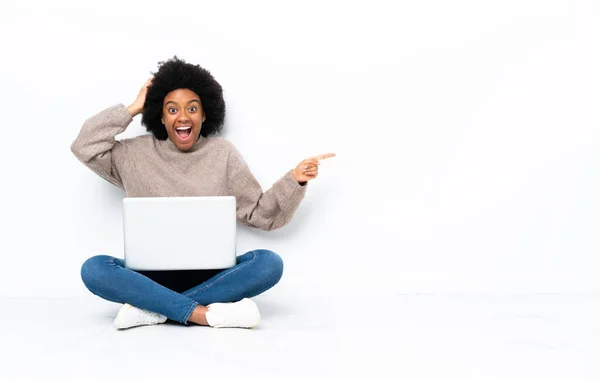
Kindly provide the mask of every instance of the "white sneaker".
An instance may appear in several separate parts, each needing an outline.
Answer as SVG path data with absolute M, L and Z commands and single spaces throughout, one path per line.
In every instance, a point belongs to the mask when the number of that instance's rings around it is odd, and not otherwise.
M 151 325 L 163 323 L 166 321 L 167 317 L 150 311 L 140 309 L 129 304 L 124 304 L 118 313 L 114 320 L 114 325 L 119 329 L 123 329 L 145 325 Z
M 231 303 L 214 303 L 207 306 L 208 310 L 205 315 L 208 322 L 211 327 L 220 328 L 228 327 L 251 328 L 259 324 L 261 320 L 260 312 L 256 304 L 251 299 L 245 298 L 240 301 Z

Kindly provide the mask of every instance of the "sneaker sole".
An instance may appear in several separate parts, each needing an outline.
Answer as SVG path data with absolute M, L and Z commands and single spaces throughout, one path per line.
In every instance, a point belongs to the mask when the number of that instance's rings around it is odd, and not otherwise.
M 125 313 L 126 313 L 130 310 L 132 306 L 131 305 L 126 303 L 122 306 L 114 320 L 114 324 L 117 328 L 118 329 L 126 329 L 131 327 L 133 326 L 125 325 L 123 324 L 123 320 Z
M 255 302 L 250 299 L 246 298 L 240 301 L 240 303 L 243 303 L 244 307 L 249 308 L 247 309 L 252 309 L 255 316 L 253 319 L 249 320 L 249 326 L 244 326 L 247 328 L 252 328 L 258 325 L 261 321 L 261 316 L 258 307 Z

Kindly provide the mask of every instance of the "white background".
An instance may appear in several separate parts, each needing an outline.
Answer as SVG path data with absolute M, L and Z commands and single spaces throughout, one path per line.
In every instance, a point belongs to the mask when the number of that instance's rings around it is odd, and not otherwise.
M 209 69 L 223 86 L 228 109 L 224 135 L 239 148 L 264 190 L 305 157 L 333 151 L 339 155 L 322 163 L 319 177 L 309 184 L 308 194 L 291 223 L 278 231 L 265 232 L 239 227 L 239 251 L 257 248 L 275 249 L 284 259 L 287 268 L 277 292 L 355 293 L 357 302 L 365 302 L 372 293 L 469 292 L 599 292 L 600 169 L 600 4 L 596 1 L 429 1 L 403 2 L 147 1 L 142 2 L 110 1 L 87 4 L 63 1 L 2 4 L 0 15 L 0 101 L 3 138 L 0 156 L 3 166 L 0 202 L 0 296 L 76 296 L 87 293 L 79 278 L 79 267 L 88 256 L 99 254 L 122 256 L 121 192 L 80 164 L 70 151 L 70 145 L 86 118 L 116 103 L 130 104 L 159 62 L 176 56 Z M 137 117 L 122 138 L 145 133 Z

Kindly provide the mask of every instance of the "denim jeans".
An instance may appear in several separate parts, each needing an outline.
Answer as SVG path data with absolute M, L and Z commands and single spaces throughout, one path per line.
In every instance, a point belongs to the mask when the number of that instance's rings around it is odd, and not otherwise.
M 272 287 L 280 280 L 283 270 L 283 260 L 275 253 L 268 250 L 254 250 L 237 257 L 237 262 L 234 267 L 224 270 L 207 280 L 181 293 L 176 292 L 152 280 L 148 277 L 138 272 L 125 268 L 123 260 L 105 255 L 94 256 L 85 261 L 81 269 L 81 277 L 86 287 L 94 294 L 104 299 L 114 302 L 131 304 L 139 308 L 155 312 L 186 325 L 191 314 L 198 305 L 206 305 L 217 302 L 231 302 L 258 295 Z

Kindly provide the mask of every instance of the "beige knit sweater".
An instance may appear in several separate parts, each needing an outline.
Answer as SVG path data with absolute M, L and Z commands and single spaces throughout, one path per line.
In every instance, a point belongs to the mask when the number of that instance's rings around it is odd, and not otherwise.
M 78 136 L 72 144 L 71 149 L 77 158 L 93 171 L 102 177 L 125 191 L 128 197 L 235 196 L 237 204 L 237 219 L 244 224 L 266 230 L 272 230 L 283 226 L 290 220 L 305 195 L 307 185 L 301 186 L 293 177 L 290 170 L 269 189 L 263 193 L 262 189 L 238 151 L 229 141 L 221 137 L 201 137 L 189 151 L 184 152 L 180 150 L 169 140 L 159 140 L 150 134 L 118 141 L 114 137 L 123 132 L 132 121 L 132 116 L 124 105 L 120 104 L 109 108 L 92 117 L 85 122 Z

